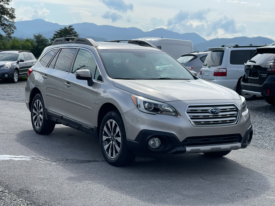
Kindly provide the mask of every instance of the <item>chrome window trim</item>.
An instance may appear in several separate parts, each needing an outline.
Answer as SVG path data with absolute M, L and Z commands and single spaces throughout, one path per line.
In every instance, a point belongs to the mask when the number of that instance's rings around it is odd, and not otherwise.
M 185 110 L 185 114 L 189 120 L 191 124 L 195 127 L 216 127 L 218 126 L 223 127 L 221 126 L 235 125 L 239 122 L 240 114 L 240 107 L 234 103 L 216 103 L 218 104 L 213 103 L 212 104 L 188 104 Z M 237 117 L 235 122 L 234 123 L 222 124 L 205 125 L 195 125 L 189 116 L 187 112 L 187 111 L 190 105 L 191 106 L 207 106 L 209 105 L 209 106 L 213 105 L 217 106 L 221 105 L 219 106 L 226 105 L 235 105 L 237 107 L 238 111 Z

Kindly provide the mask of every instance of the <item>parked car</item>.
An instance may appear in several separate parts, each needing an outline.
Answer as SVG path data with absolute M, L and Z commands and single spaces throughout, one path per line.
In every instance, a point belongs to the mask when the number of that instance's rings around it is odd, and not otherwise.
M 199 74 L 201 69 L 203 66 L 205 60 L 209 52 L 192 52 L 194 53 L 185 54 L 181 56 L 178 60 L 181 63 L 186 67 L 191 70 L 197 72 L 195 73 Z
M 227 87 L 233 90 L 237 91 L 240 86 L 240 82 L 241 78 L 244 74 L 244 65 L 248 60 L 252 58 L 255 53 L 258 46 L 241 46 L 236 45 L 232 46 L 226 47 L 225 46 L 214 48 L 209 48 L 210 52 L 207 57 L 205 61 L 202 69 L 200 73 L 200 78 L 208 81 L 214 83 Z M 253 97 L 253 95 L 241 94 L 248 99 Z
M 150 47 L 143 47 L 131 44 L 113 43 L 97 43 L 91 39 L 75 38 L 59 38 L 54 41 L 52 46 L 46 48 L 36 64 L 28 72 L 29 76 L 26 86 L 26 104 L 31 113 L 31 120 L 34 131 L 41 135 L 48 135 L 54 130 L 55 124 L 63 124 L 82 131 L 88 132 L 99 138 L 100 145 L 103 156 L 108 163 L 118 166 L 129 164 L 139 154 L 161 153 L 166 154 L 193 153 L 202 153 L 211 157 L 220 157 L 226 155 L 232 150 L 246 148 L 251 142 L 253 133 L 249 111 L 246 106 L 245 98 L 230 89 L 207 82 L 195 77 L 177 61 L 161 50 Z
M 272 105 L 275 105 L 275 46 L 269 46 L 265 47 L 258 48 L 255 56 L 245 64 L 245 74 L 242 79 L 241 84 L 242 93 L 246 93 L 252 95 L 264 96 L 265 101 Z
M 36 63 L 36 60 L 34 56 L 31 52 L 27 51 L 0 51 L 0 79 L 9 79 L 13 81 L 14 83 L 18 82 L 19 78 L 27 76 L 28 70 L 31 67 Z

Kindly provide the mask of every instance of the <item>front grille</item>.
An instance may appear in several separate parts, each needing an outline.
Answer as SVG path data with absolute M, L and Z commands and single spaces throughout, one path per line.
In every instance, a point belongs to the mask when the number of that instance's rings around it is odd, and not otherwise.
M 232 124 L 236 124 L 238 120 L 238 108 L 233 104 L 226 104 L 224 105 L 189 105 L 186 111 L 186 113 L 188 116 L 193 125 L 198 126 L 208 126 Z M 218 109 L 219 113 L 217 114 L 213 114 L 209 111 L 212 109 Z
M 197 137 L 189 137 L 182 141 L 182 145 L 185 146 L 195 146 L 212 145 L 216 145 L 232 143 L 240 143 L 242 139 L 241 135 L 237 134 L 233 135 L 229 135 L 215 136 Z

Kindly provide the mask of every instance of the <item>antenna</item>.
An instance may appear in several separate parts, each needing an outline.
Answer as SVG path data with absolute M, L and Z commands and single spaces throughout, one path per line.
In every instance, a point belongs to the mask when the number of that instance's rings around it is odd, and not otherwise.
M 200 52 L 196 49 L 195 45 L 194 47 L 196 52 L 198 53 Z

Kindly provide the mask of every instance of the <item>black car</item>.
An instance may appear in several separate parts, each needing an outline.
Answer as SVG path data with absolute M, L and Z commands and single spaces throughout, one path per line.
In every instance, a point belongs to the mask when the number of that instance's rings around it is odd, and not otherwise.
M 0 51 L 0 79 L 10 79 L 15 83 L 19 81 L 17 80 L 21 77 L 27 76 L 28 72 L 28 69 L 32 67 L 36 62 L 37 61 L 36 59 L 32 53 L 28 51 Z
M 267 102 L 272 105 L 275 105 L 275 46 L 264 47 L 258 48 L 256 53 L 252 59 L 248 61 L 245 65 L 245 74 L 242 79 L 241 84 L 241 88 L 243 93 L 258 95 L 262 95 Z

